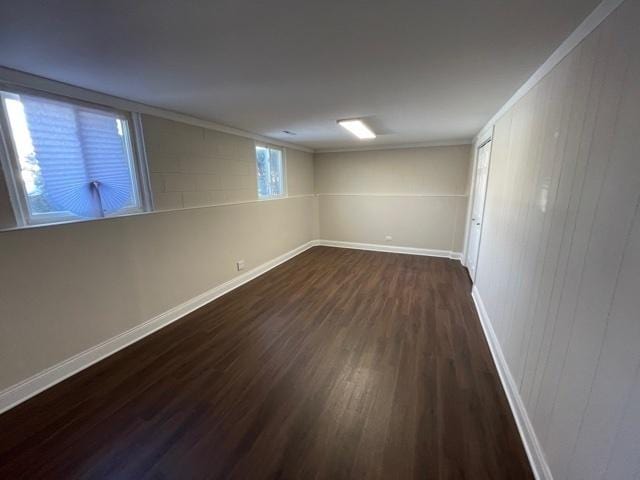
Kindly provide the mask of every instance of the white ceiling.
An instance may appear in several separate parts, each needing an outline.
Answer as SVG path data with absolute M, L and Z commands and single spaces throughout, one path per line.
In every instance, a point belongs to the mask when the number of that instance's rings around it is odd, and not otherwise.
M 599 0 L 157 0 L 28 0 L 14 1 L 0 0 L 0 65 L 220 123 L 316 149 L 360 147 L 364 144 L 334 123 L 340 118 L 367 117 L 379 136 L 365 145 L 389 145 L 470 139 L 596 6 Z M 282 130 L 296 132 L 295 136 L 284 134 Z

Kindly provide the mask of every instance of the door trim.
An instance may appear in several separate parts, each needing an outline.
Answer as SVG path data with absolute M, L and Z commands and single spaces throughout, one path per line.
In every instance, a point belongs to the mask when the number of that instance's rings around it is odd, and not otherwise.
M 476 191 L 476 181 L 479 150 L 494 139 L 494 126 L 492 125 L 481 132 L 477 137 L 473 144 L 473 158 L 469 177 L 468 190 L 469 194 L 468 199 L 467 211 L 465 223 L 465 230 L 464 243 L 462 253 L 461 262 L 466 268 L 468 264 L 467 259 L 469 251 L 469 237 L 471 232 L 470 227 L 473 207 Z M 487 175 L 487 184 L 489 180 L 491 161 L 491 156 L 489 162 L 489 171 Z M 482 239 L 482 232 L 481 230 L 480 243 Z M 476 279 L 472 277 L 472 282 Z M 477 273 L 477 264 L 476 266 L 476 275 Z M 486 196 L 485 203 L 486 205 Z

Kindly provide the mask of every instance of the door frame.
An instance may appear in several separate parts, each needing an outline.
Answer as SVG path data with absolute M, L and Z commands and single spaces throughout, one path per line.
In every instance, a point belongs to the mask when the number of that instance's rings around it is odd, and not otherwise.
M 471 173 L 469 176 L 468 190 L 469 192 L 467 210 L 465 222 L 465 229 L 464 244 L 461 262 L 465 267 L 468 265 L 469 243 L 469 239 L 471 231 L 471 218 L 476 191 L 477 166 L 478 162 L 479 150 L 489 142 L 492 142 L 494 137 L 494 126 L 490 125 L 481 131 L 474 139 L 472 145 L 472 152 L 473 158 L 471 168 Z M 488 184 L 491 165 L 491 155 L 490 155 L 488 168 L 489 168 L 487 182 Z M 482 227 L 484 227 L 484 213 L 483 218 L 479 243 L 482 241 Z M 476 263 L 476 277 L 478 265 Z M 475 278 L 471 278 L 472 282 L 475 282 Z M 491 151 L 493 154 L 493 144 Z M 485 197 L 485 206 L 486 204 L 486 195 Z

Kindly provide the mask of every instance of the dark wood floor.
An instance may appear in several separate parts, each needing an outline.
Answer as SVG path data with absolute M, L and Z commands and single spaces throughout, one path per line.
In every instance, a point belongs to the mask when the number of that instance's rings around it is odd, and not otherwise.
M 212 478 L 263 479 L 450 479 L 529 479 L 532 475 L 469 295 L 470 283 L 465 270 L 455 261 L 427 257 L 316 247 L 171 325 L 0 416 L 0 479 L 189 479 Z

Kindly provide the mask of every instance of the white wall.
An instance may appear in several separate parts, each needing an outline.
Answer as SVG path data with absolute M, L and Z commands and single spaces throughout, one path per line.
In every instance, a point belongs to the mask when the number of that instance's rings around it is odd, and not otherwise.
M 467 144 L 459 146 L 430 147 L 353 152 L 321 153 L 314 156 L 316 192 L 319 196 L 319 226 L 321 239 L 374 244 L 381 244 L 458 252 L 462 249 L 465 219 L 468 197 L 468 182 L 470 159 L 470 148 Z M 385 240 L 386 234 L 394 238 L 390 241 Z
M 640 58 L 640 1 L 627 0 L 496 123 L 476 285 L 554 479 L 640 479 Z
M 244 259 L 248 270 L 314 239 L 317 233 L 316 200 L 313 195 L 312 158 L 310 154 L 287 149 L 290 175 L 287 182 L 298 197 L 169 211 L 0 233 L 0 391 L 66 359 L 146 321 L 153 317 L 237 276 L 235 260 Z M 145 116 L 145 132 L 149 139 L 149 165 L 153 167 L 177 161 L 180 168 L 207 168 L 207 161 L 219 169 L 210 174 L 220 176 L 217 191 L 230 195 L 226 200 L 251 198 L 231 196 L 244 189 L 229 180 L 236 165 L 246 165 L 254 198 L 257 187 L 255 174 L 253 140 Z M 199 172 L 170 172 L 177 175 L 194 175 L 193 181 L 199 186 Z M 210 191 L 187 188 L 179 192 L 183 203 L 187 192 Z

